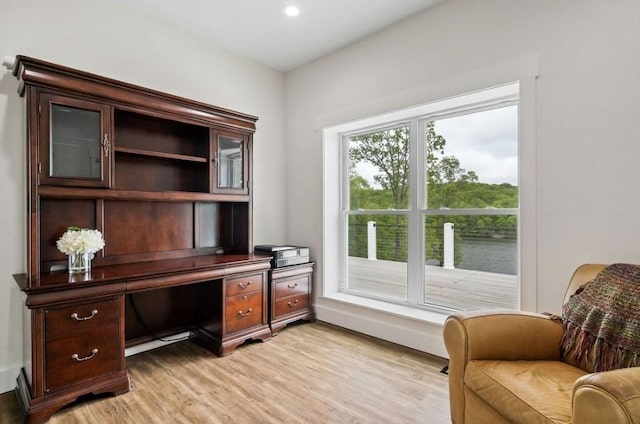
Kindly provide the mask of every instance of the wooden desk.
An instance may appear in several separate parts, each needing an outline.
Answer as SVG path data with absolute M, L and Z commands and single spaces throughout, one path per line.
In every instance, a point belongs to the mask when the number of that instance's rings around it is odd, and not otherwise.
M 60 408 L 87 393 L 122 393 L 129 390 L 129 380 L 125 366 L 124 350 L 126 346 L 186 331 L 198 342 L 219 355 L 225 355 L 249 339 L 269 340 L 271 336 L 267 315 L 269 257 L 249 255 L 222 255 L 185 258 L 95 268 L 89 275 L 70 275 L 65 272 L 46 274 L 41 277 L 45 282 L 37 289 L 30 289 L 24 285 L 24 275 L 14 276 L 27 295 L 25 304 L 29 309 L 32 349 L 32 364 L 24 368 L 18 380 L 17 392 L 20 406 L 27 423 L 44 422 Z M 148 334 L 150 324 L 154 334 Z M 149 320 L 142 326 L 140 320 Z
M 253 256 L 253 135 L 258 117 L 32 58 L 18 55 L 14 75 L 20 80 L 18 91 L 23 98 L 26 129 L 26 270 L 15 278 L 25 295 L 25 366 L 17 381 L 18 398 L 27 423 L 45 422 L 55 411 L 84 394 L 108 392 L 121 393 L 130 390 L 124 355 L 124 347 L 184 331 L 217 354 L 225 355 L 247 339 L 270 339 L 267 313 L 269 257 Z M 56 248 L 56 241 L 70 227 L 97 229 L 104 235 L 105 247 L 95 254 L 91 275 L 69 275 L 65 269 L 68 258 Z

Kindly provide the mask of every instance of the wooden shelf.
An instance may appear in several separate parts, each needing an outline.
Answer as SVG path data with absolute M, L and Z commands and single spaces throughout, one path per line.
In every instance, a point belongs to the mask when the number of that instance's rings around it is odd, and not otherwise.
M 65 198 L 119 200 L 146 201 L 181 202 L 234 202 L 245 203 L 250 201 L 250 195 L 221 194 L 215 193 L 185 192 L 162 192 L 106 189 L 80 188 L 73 188 L 53 186 L 39 186 L 39 192 L 40 196 L 46 198 Z
M 123 147 L 116 147 L 115 150 L 116 152 L 148 157 L 152 157 L 164 159 L 178 160 L 182 161 L 198 163 L 208 163 L 208 158 L 178 154 L 166 153 L 162 152 L 131 148 Z

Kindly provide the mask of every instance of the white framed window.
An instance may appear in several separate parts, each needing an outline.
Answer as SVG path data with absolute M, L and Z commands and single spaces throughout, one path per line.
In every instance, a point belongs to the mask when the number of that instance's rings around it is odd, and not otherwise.
M 513 83 L 358 121 L 338 127 L 336 131 L 340 144 L 338 151 L 341 165 L 340 177 L 333 179 L 341 195 L 336 205 L 339 231 L 338 242 L 339 292 L 394 303 L 445 311 L 495 307 L 520 308 L 520 253 L 519 114 L 519 83 Z

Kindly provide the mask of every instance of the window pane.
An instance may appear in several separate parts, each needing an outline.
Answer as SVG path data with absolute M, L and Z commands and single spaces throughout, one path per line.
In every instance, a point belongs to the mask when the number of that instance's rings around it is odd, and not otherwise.
M 101 179 L 101 112 L 52 104 L 51 109 L 51 159 L 50 172 L 52 177 L 73 177 L 95 179 Z
M 517 248 L 517 215 L 447 215 L 447 216 L 425 216 L 425 303 L 442 307 L 463 310 L 483 308 L 514 308 L 518 307 Z
M 237 188 L 241 189 L 244 187 L 243 174 L 243 140 L 221 136 L 218 139 L 218 188 Z
M 425 303 L 442 307 L 462 310 L 497 307 L 518 308 L 517 215 L 504 215 L 499 209 L 517 209 L 519 204 L 518 193 L 518 111 L 515 105 L 429 122 L 426 127 L 426 179 L 427 209 L 432 215 L 425 216 Z M 482 215 L 469 215 L 455 209 L 479 209 L 488 211 Z M 445 216 L 434 214 L 444 209 L 452 212 Z
M 518 111 L 516 105 L 429 122 L 426 125 L 426 152 L 427 208 L 432 209 L 455 208 L 518 208 Z
M 403 301 L 407 299 L 407 217 L 403 215 L 350 215 L 348 222 L 348 240 L 347 289 L 374 296 Z
M 350 137 L 348 151 L 349 161 L 349 210 L 361 210 L 407 209 L 409 204 L 409 126 L 402 126 Z

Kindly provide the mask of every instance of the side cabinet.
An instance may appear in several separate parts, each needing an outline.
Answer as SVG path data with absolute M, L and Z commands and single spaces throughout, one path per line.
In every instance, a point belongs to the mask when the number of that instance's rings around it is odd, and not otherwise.
M 124 332 L 123 295 L 103 299 L 40 307 L 32 310 L 34 333 L 41 333 L 43 342 L 39 343 L 40 338 L 36 337 L 32 344 L 31 385 L 24 372 L 18 379 L 18 399 L 27 414 L 24 420 L 28 423 L 36 423 L 44 421 L 53 413 L 65 404 L 73 402 L 77 397 L 86 393 L 100 393 L 104 392 L 123 393 L 129 390 L 129 379 L 125 368 L 124 351 Z
M 281 329 L 290 323 L 300 320 L 312 320 L 314 316 L 312 308 L 312 280 L 314 263 L 296 265 L 279 268 L 274 268 L 269 271 L 270 301 L 270 327 L 273 336 L 277 335 Z

